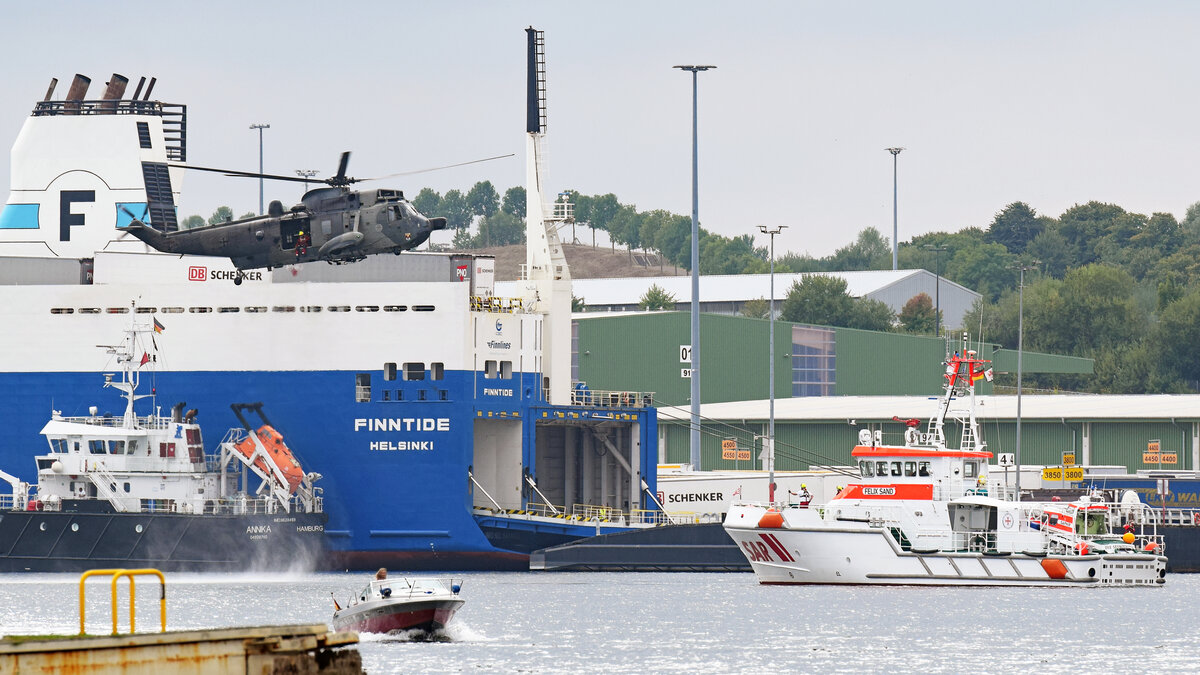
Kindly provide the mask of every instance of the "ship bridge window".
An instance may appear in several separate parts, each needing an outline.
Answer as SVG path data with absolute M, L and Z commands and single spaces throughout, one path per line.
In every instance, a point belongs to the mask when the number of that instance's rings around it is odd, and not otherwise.
M 385 381 L 392 381 L 396 379 L 397 373 L 397 368 L 396 363 L 392 362 L 385 363 L 383 368 Z
M 219 307 L 218 310 L 219 313 L 236 313 L 240 312 L 240 307 Z
M 407 311 L 407 306 L 403 305 L 383 305 L 383 311 L 388 312 L 402 312 Z
M 126 445 L 124 440 L 115 440 L 109 442 L 109 448 L 110 454 L 117 455 L 125 455 Z
M 901 462 L 897 461 L 891 462 L 891 474 L 894 476 L 898 476 L 902 475 Z
M 425 379 L 425 369 L 424 362 L 403 363 L 403 379 L 407 381 L 417 381 Z
M 71 308 L 65 308 L 57 307 L 50 310 L 51 314 L 73 314 L 75 309 Z
M 444 379 L 444 364 L 440 362 L 434 362 L 430 364 L 430 380 L 440 380 Z
M 101 309 L 97 308 L 80 308 L 79 311 L 80 314 L 99 314 Z
M 978 470 L 978 466 L 977 462 L 971 461 L 966 461 L 964 464 L 963 474 L 965 478 L 974 478 L 977 474 Z
M 904 462 L 904 475 L 908 477 L 914 477 L 917 475 L 916 462 L 910 461 Z
M 138 440 L 136 439 L 129 439 L 127 446 L 127 454 L 134 455 L 138 451 L 139 447 Z
M 288 313 L 295 312 L 296 308 L 293 306 L 272 306 L 272 312 L 283 313 Z
M 889 472 L 888 467 L 888 462 L 884 461 L 877 461 L 876 464 L 876 474 L 879 476 L 887 476 Z
M 184 308 L 180 307 L 164 307 L 160 309 L 164 313 L 171 314 L 184 313 Z
M 375 312 L 379 311 L 379 307 L 375 305 L 361 305 L 355 307 L 355 311 L 360 312 Z
M 125 314 L 129 312 L 129 308 L 123 307 L 110 307 L 105 310 L 109 314 Z
M 926 461 L 922 461 L 918 463 L 918 475 L 923 477 L 927 477 L 931 475 L 930 466 L 930 462 Z
M 874 465 L 872 462 L 864 461 L 860 461 L 860 470 L 862 477 L 874 477 Z
M 322 311 L 322 306 L 305 306 L 300 308 L 300 312 L 313 313 L 318 313 Z
M 355 391 L 355 398 L 356 402 L 370 402 L 371 398 L 371 377 L 369 373 L 358 373 L 355 377 L 356 386 Z
M 347 306 L 329 306 L 327 311 L 334 312 L 349 312 L 351 307 Z
M 191 313 L 209 313 L 212 311 L 211 307 L 191 307 L 187 309 Z
M 484 375 L 485 379 L 495 379 L 498 374 L 497 361 L 493 360 L 486 360 L 484 364 Z
M 90 454 L 105 454 L 106 451 L 104 441 L 99 439 L 90 439 L 88 442 Z
M 264 306 L 248 306 L 244 308 L 245 312 L 250 313 L 262 313 L 266 312 L 268 308 Z
M 49 439 L 53 452 L 65 454 L 69 453 L 69 445 L 66 439 L 60 438 Z
M 430 312 L 435 311 L 435 305 L 414 305 L 412 308 L 413 311 L 420 312 Z
M 136 313 L 141 314 L 151 314 L 156 312 L 156 308 L 152 307 L 148 307 L 142 306 L 144 307 L 137 307 L 135 310 Z

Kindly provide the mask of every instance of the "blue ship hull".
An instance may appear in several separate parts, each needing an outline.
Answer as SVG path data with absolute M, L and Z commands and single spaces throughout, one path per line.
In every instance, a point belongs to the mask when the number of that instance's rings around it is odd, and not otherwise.
M 413 569 L 527 569 L 528 552 L 544 541 L 559 542 L 594 534 L 594 527 L 566 522 L 544 526 L 527 535 L 507 531 L 493 544 L 473 513 L 474 493 L 468 476 L 473 460 L 476 419 L 520 419 L 523 470 L 536 480 L 538 419 L 584 419 L 615 414 L 611 411 L 548 405 L 535 399 L 537 377 L 519 374 L 504 383 L 509 396 L 483 395 L 482 374 L 447 371 L 441 380 L 385 381 L 383 371 L 371 373 L 374 386 L 367 397 L 356 385 L 356 372 L 326 371 L 259 371 L 255 372 L 158 372 L 144 391 L 153 388 L 162 415 L 179 400 L 198 410 L 207 450 L 211 452 L 225 430 L 239 425 L 229 406 L 233 402 L 261 401 L 272 424 L 280 431 L 306 471 L 319 472 L 328 522 L 325 527 L 327 557 L 322 566 L 331 569 L 394 567 Z M 0 373 L 0 467 L 30 483 L 37 483 L 33 456 L 44 450 L 39 432 L 53 408 L 69 415 L 86 415 L 90 405 L 97 405 L 99 414 L 122 412 L 116 393 L 97 389 L 98 373 L 8 373 Z M 656 426 L 652 408 L 622 410 L 620 417 L 638 423 L 641 448 L 655 448 Z M 654 452 L 643 453 L 640 471 L 654 491 Z M 138 414 L 151 413 L 152 398 L 137 402 Z

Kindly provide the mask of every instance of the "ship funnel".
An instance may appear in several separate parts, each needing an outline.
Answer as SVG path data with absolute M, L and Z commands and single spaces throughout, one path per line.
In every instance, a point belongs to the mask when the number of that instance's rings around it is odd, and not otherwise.
M 107 88 L 103 96 L 103 100 L 120 100 L 123 96 L 129 81 L 127 77 L 114 73 L 107 84 Z
M 183 421 L 183 409 L 187 403 L 183 402 L 179 402 L 172 407 L 171 421 L 177 423 Z
M 150 100 L 150 96 L 156 82 L 156 77 L 151 77 L 148 85 L 142 100 L 146 101 Z
M 52 100 L 53 94 L 56 88 L 58 82 L 57 78 L 52 78 L 43 101 L 48 101 Z
M 130 100 L 136 101 L 139 97 L 146 82 L 146 77 L 142 76 Z
M 123 96 L 128 83 L 128 78 L 114 72 L 108 84 L 102 99 L 107 102 L 102 105 L 102 110 L 109 112 L 115 112 L 117 108 L 117 103 Z
M 80 74 L 76 74 L 67 94 L 67 102 L 64 108 L 64 112 L 68 114 L 78 114 L 80 107 L 80 103 L 85 97 L 91 81 L 90 78 Z

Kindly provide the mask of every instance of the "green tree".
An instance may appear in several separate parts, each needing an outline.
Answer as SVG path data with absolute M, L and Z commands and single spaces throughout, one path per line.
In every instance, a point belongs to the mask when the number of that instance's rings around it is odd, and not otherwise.
M 489 217 L 498 211 L 500 206 L 500 198 L 491 181 L 479 181 L 469 190 L 466 196 L 467 206 L 472 215 L 483 217 Z
M 809 274 L 794 282 L 782 304 L 781 319 L 788 322 L 836 326 L 843 325 L 853 310 L 854 300 L 847 292 L 847 284 L 844 279 L 818 274 Z
M 256 217 L 258 214 L 254 212 L 247 212 L 239 217 L 239 220 L 244 219 Z
M 1070 208 L 1059 217 L 1059 230 L 1073 251 L 1074 264 L 1083 265 L 1098 261 L 1099 256 L 1095 248 L 1114 228 L 1114 222 L 1127 213 L 1118 206 L 1093 201 L 1083 205 L 1076 205 Z M 1127 229 L 1122 226 L 1114 229 Z
M 1200 243 L 1200 201 L 1188 207 L 1184 218 L 1181 224 L 1186 244 Z
M 1064 280 L 1062 290 L 1063 305 L 1055 330 L 1068 333 L 1074 337 L 1072 353 L 1086 357 L 1098 347 L 1130 343 L 1139 337 L 1147 322 L 1147 317 L 1139 311 L 1134 298 L 1135 282 L 1125 270 L 1101 265 L 1090 265 L 1069 271 Z
M 645 294 L 640 298 L 639 305 L 640 309 L 653 311 L 674 309 L 676 301 L 674 296 L 656 284 L 652 284 Z
M 1044 224 L 1033 209 L 1023 202 L 1015 202 L 1005 207 L 1001 212 L 997 213 L 987 232 L 987 241 L 1001 244 L 1010 252 L 1019 254 L 1025 251 L 1026 247 L 1044 228 Z
M 479 233 L 475 239 L 476 247 L 485 246 L 502 246 L 526 243 L 524 221 L 509 213 L 503 211 L 499 211 L 481 219 L 479 225 Z
M 464 195 L 459 190 L 450 190 L 445 193 L 439 205 L 440 214 L 447 218 L 447 227 L 451 229 L 465 229 L 470 226 L 472 219 L 472 213 Z
M 891 264 L 891 249 L 890 242 L 875 227 L 868 227 L 860 232 L 853 243 L 836 250 L 831 261 L 834 267 L 829 271 L 852 271 L 878 269 L 889 269 Z
M 439 193 L 429 188 L 423 188 L 412 201 L 414 208 L 421 213 L 427 216 L 435 216 L 439 214 L 441 210 L 441 202 L 442 198 Z
M 585 298 L 572 296 L 572 312 L 582 312 L 586 311 L 586 303 Z
M 960 284 L 973 289 L 992 300 L 996 300 L 1004 289 L 1014 287 L 1015 275 L 1012 269 L 1016 261 L 1016 257 L 1008 252 L 1002 245 L 993 243 L 981 243 L 959 249 L 946 265 L 945 276 Z
M 210 225 L 222 224 L 233 219 L 233 212 L 231 208 L 227 206 L 219 206 L 206 222 Z
M 191 229 L 204 226 L 206 225 L 206 221 L 202 216 L 196 215 L 191 215 L 184 220 L 181 224 L 181 229 Z
M 934 307 L 932 299 L 923 291 L 907 301 L 898 316 L 901 328 L 904 332 L 918 334 L 935 334 L 938 323 L 937 312 Z
M 504 195 L 501 206 L 501 210 L 522 219 L 526 217 L 527 213 L 526 206 L 527 193 L 524 187 L 517 186 L 509 188 Z
M 1024 250 L 1031 259 L 1040 261 L 1039 267 L 1044 273 L 1056 278 L 1062 279 L 1073 260 L 1074 254 L 1070 245 L 1062 234 L 1058 230 L 1057 225 L 1046 229 L 1036 235 Z
M 634 206 L 622 204 L 609 224 L 609 234 L 613 244 L 620 243 L 626 245 L 632 260 L 632 249 L 640 247 L 640 233 L 641 217 Z
M 834 324 L 858 329 L 885 332 L 893 330 L 896 315 L 886 303 L 876 300 L 865 298 L 858 298 L 854 303 L 851 314 L 846 322 L 842 324 Z
M 1187 381 L 1193 390 L 1200 388 L 1200 351 L 1197 347 L 1200 343 L 1200 288 L 1171 303 L 1160 313 L 1154 339 L 1155 353 L 1160 368 L 1169 372 L 1174 372 Z
M 749 318 L 762 319 L 769 319 L 770 308 L 770 304 L 766 298 L 750 299 L 744 303 L 739 315 Z

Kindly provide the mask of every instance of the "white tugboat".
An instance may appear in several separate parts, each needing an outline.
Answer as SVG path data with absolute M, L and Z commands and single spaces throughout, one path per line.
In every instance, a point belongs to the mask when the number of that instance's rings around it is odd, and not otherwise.
M 227 570 L 278 568 L 317 563 L 323 549 L 325 515 L 315 472 L 305 474 L 278 432 L 268 422 L 259 404 L 234 404 L 234 411 L 244 427 L 229 430 L 215 455 L 205 454 L 196 409 L 183 413 L 184 403 L 175 404 L 169 416 L 161 416 L 156 406 L 149 415 L 137 415 L 134 403 L 155 394 L 137 395 L 140 380 L 150 372 L 157 357 L 153 335 L 163 327 L 154 319 L 150 325 L 133 325 L 120 345 L 105 347 L 121 370 L 119 379 L 106 373 L 104 386 L 119 389 L 126 403 L 123 416 L 101 415 L 93 405 L 88 416 L 68 417 L 55 410 L 41 432 L 48 442 L 50 452 L 36 457 L 38 482 L 34 487 L 0 470 L 0 478 L 12 485 L 13 495 L 0 495 L 0 571 L 72 571 L 100 567 L 152 567 L 170 569 Z M 264 423 L 254 430 L 243 415 L 244 410 L 256 411 Z M 251 473 L 258 478 L 258 490 L 250 493 Z
M 884 445 L 879 434 L 864 429 L 852 454 L 858 461 L 859 476 L 822 507 L 763 503 L 735 503 L 727 515 L 724 527 L 746 556 L 761 584 L 800 584 L 815 583 L 1016 586 L 1073 586 L 1160 585 L 1165 582 L 1166 562 L 1161 539 L 1148 523 L 1139 502 L 1105 503 L 1096 492 L 1070 502 L 1023 502 L 1000 486 L 987 484 L 986 472 L 990 455 L 981 439 L 975 413 L 975 381 L 985 376 L 985 362 L 970 350 L 947 360 L 945 389 L 924 433 L 918 420 L 908 420 L 903 446 Z M 949 446 L 946 433 L 961 435 L 956 447 Z

